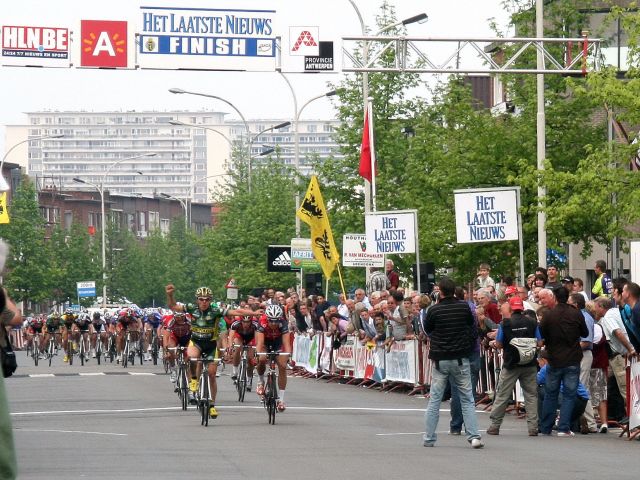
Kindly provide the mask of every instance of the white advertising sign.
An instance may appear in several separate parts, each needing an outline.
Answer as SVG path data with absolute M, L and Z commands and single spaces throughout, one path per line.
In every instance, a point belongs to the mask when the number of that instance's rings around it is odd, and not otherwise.
M 356 337 L 349 335 L 341 346 L 336 350 L 334 350 L 335 360 L 336 369 L 341 370 L 348 370 L 350 371 L 355 369 L 355 349 Z
M 140 68 L 159 69 L 245 70 L 250 71 L 275 71 L 276 53 L 275 10 L 182 8 L 183 7 L 141 7 L 141 14 L 138 43 L 138 63 Z
M 67 28 L 56 27 L 4 25 L 1 31 L 2 50 L 0 60 L 0 64 L 14 66 L 70 67 L 71 61 L 69 50 L 69 32 Z
M 384 254 L 371 251 L 367 242 L 365 234 L 345 234 L 343 237 L 343 251 L 342 258 L 343 266 L 348 267 L 384 267 Z
M 378 253 L 389 254 L 416 253 L 415 245 L 416 219 L 415 212 L 402 213 L 398 212 L 381 212 L 374 214 L 370 214 L 365 217 L 367 249 Z
M 456 221 L 457 243 L 466 243 L 489 242 L 512 240 L 518 240 L 518 219 L 516 190 L 476 191 L 454 191 Z
M 416 384 L 416 367 L 415 363 L 416 355 L 416 344 L 415 340 L 406 340 L 402 341 L 397 341 L 392 344 L 389 351 L 385 355 L 385 373 L 386 375 L 385 380 L 390 381 L 395 381 L 404 382 L 412 384 Z

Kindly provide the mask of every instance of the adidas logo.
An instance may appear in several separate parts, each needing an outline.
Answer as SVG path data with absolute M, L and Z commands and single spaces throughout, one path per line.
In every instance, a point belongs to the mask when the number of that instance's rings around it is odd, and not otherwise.
M 275 266 L 290 266 L 291 264 L 291 259 L 289 254 L 287 251 L 283 251 L 277 258 L 273 260 L 272 265 Z

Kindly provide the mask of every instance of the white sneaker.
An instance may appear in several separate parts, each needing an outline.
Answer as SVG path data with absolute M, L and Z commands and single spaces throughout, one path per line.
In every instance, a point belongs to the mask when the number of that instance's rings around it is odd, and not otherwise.
M 93 358 L 95 359 L 96 357 L 96 352 L 94 351 L 93 350 L 92 357 Z
M 151 361 L 152 359 L 152 358 L 151 354 L 147 352 L 145 355 L 145 361 Z
M 484 447 L 484 443 L 479 439 L 476 438 L 471 441 L 471 447 L 475 449 L 479 449 Z
M 170 381 L 171 383 L 175 383 L 177 379 L 177 374 L 174 369 L 170 373 Z

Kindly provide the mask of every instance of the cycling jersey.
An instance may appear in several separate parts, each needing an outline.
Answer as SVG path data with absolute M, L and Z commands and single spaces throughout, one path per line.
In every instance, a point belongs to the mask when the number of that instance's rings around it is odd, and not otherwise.
M 28 325 L 28 332 L 31 333 L 42 333 L 42 330 L 44 323 L 41 319 L 33 319 Z
M 162 317 L 160 313 L 156 312 L 153 313 L 148 315 L 145 315 L 144 319 L 144 323 L 146 323 L 150 324 L 153 328 L 157 328 L 161 323 L 161 321 Z
M 235 320 L 231 326 L 231 330 L 238 336 L 242 339 L 243 344 L 253 344 L 255 333 L 259 328 L 260 326 L 258 322 L 254 320 L 247 324 L 240 320 Z
M 70 328 L 76 320 L 77 318 L 78 317 L 74 314 L 65 314 L 62 316 L 62 320 L 67 328 Z
M 272 321 L 268 321 L 266 315 L 261 315 L 259 327 L 257 331 L 264 334 L 267 341 L 275 340 L 282 337 L 285 334 L 289 332 L 288 326 L 288 322 L 283 318 L 280 319 L 274 322 Z
M 48 317 L 46 323 L 46 327 L 48 332 L 52 333 L 58 331 L 61 326 L 61 319 L 58 317 Z
M 90 321 L 88 317 L 86 318 L 82 318 L 76 319 L 75 323 L 78 327 L 80 331 L 88 331 L 89 329 Z
M 206 310 L 202 312 L 195 304 L 186 304 L 184 307 L 185 311 L 191 315 L 192 319 L 191 326 L 192 340 L 197 341 L 217 341 L 221 333 L 228 331 L 224 320 L 227 310 L 222 310 L 210 307 Z

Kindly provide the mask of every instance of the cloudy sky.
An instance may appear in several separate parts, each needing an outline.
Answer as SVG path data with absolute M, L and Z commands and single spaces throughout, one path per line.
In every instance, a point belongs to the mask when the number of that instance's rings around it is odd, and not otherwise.
M 292 94 L 279 74 L 272 72 L 206 72 L 159 70 L 131 70 L 121 71 L 68 68 L 44 68 L 0 67 L 0 151 L 4 151 L 4 125 L 25 122 L 23 112 L 46 109 L 59 110 L 83 109 L 88 110 L 114 109 L 131 110 L 213 109 L 231 112 L 230 118 L 238 118 L 225 104 L 207 98 L 170 94 L 167 89 L 174 87 L 221 96 L 234 103 L 247 118 L 290 118 L 293 114 Z M 153 0 L 145 3 L 140 0 L 111 0 L 107 2 L 67 0 L 22 0 L 18 2 L 5 0 L 0 3 L 0 25 L 67 27 L 73 30 L 73 40 L 79 39 L 79 20 L 128 20 L 136 25 L 141 23 L 141 7 L 237 8 L 275 10 L 276 30 L 286 39 L 290 25 L 317 25 L 322 38 L 339 39 L 344 36 L 361 34 L 359 19 L 348 0 L 325 0 L 313 3 L 307 0 L 208 0 Z M 428 23 L 408 25 L 408 36 L 461 38 L 494 36 L 488 20 L 494 17 L 499 25 L 504 26 L 508 16 L 499 0 L 390 0 L 396 8 L 398 20 L 423 12 L 429 15 Z M 300 104 L 327 90 L 327 82 L 339 82 L 341 73 L 329 74 L 288 74 Z M 373 26 L 381 2 L 376 0 L 355 0 L 367 26 Z M 328 101 L 317 101 L 305 110 L 304 118 L 326 118 L 333 114 Z

